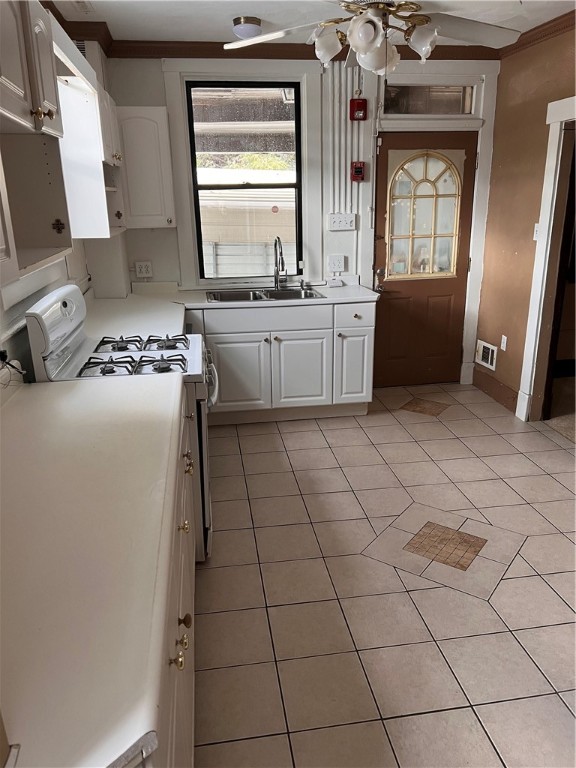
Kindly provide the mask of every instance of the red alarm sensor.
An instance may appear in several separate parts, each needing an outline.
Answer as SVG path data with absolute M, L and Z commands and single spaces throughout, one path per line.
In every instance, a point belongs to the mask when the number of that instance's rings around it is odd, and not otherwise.
M 354 161 L 351 163 L 350 174 L 351 181 L 356 182 L 364 181 L 365 177 L 365 163 L 362 161 Z
M 349 116 L 351 121 L 363 121 L 367 119 L 367 99 L 361 98 L 351 98 L 350 101 L 350 105 Z

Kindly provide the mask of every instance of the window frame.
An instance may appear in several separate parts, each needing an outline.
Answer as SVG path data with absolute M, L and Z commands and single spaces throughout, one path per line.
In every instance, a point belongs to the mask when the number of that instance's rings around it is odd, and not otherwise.
M 301 103 L 302 99 L 300 82 L 296 79 L 291 82 L 286 81 L 276 82 L 253 78 L 245 80 L 216 79 L 200 80 L 185 78 L 185 90 L 190 146 L 190 154 L 192 181 L 192 193 L 195 227 L 197 265 L 200 279 L 212 283 L 223 278 L 206 276 L 205 269 L 199 192 L 203 190 L 294 189 L 295 195 L 296 268 L 296 272 L 288 275 L 294 277 L 301 276 L 303 272 L 302 245 L 302 136 L 303 128 Z M 192 92 L 193 88 L 245 88 L 249 89 L 292 88 L 295 93 L 294 112 L 296 171 L 296 183 L 258 184 L 245 183 L 243 184 L 213 185 L 198 184 L 196 156 L 197 157 L 194 123 Z M 230 280 L 246 280 L 271 279 L 272 275 L 255 274 L 230 277 Z

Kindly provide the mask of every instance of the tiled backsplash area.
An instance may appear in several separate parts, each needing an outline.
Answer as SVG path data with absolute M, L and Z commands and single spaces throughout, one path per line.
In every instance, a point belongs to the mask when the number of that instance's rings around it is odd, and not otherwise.
M 574 764 L 574 536 L 574 445 L 542 424 L 524 424 L 473 386 L 449 385 L 378 390 L 367 416 L 211 427 L 215 533 L 213 558 L 197 571 L 196 656 L 196 766 L 207 767 L 418 766 L 566 766 Z M 424 527 L 450 530 L 467 542 L 483 542 L 465 571 L 405 548 Z

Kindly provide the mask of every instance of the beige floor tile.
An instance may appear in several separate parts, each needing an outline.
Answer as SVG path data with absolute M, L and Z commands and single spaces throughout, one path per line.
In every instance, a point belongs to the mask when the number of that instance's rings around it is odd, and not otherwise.
M 252 529 L 236 530 L 214 531 L 213 535 L 211 556 L 199 566 L 202 568 L 212 568 L 226 566 L 246 565 L 259 562 Z
M 278 426 L 281 433 L 305 432 L 310 431 L 319 430 L 319 427 L 315 419 L 302 419 L 298 420 L 282 421 L 278 422 Z
M 528 536 L 555 533 L 556 529 L 539 513 L 531 506 L 531 505 L 524 504 L 501 507 L 482 508 L 482 513 L 492 525 L 522 534 Z
M 288 454 L 293 470 L 333 468 L 340 466 L 332 451 L 328 448 L 320 448 L 318 449 L 306 449 L 291 451 Z
M 576 473 L 574 472 L 553 473 L 552 477 L 564 486 L 570 491 L 571 491 L 573 495 L 576 491 Z
M 364 555 L 351 555 L 338 557 L 330 557 L 325 560 L 337 593 L 340 598 L 392 593 L 404 591 L 404 587 L 397 575 L 394 568 Z
M 456 391 L 468 391 L 477 389 L 474 385 L 470 384 L 462 384 L 459 382 L 444 382 L 437 385 L 443 390 L 452 393 Z
M 199 615 L 195 618 L 194 627 L 195 670 L 207 669 L 274 661 L 274 657 L 267 618 L 266 609 L 259 609 L 232 611 Z
M 414 442 L 409 442 L 405 443 L 395 443 L 376 445 L 375 447 L 383 458 L 388 464 L 397 463 L 423 461 L 428 459 L 428 455 L 418 443 Z
M 357 648 L 364 649 L 416 643 L 433 639 L 407 594 L 397 593 L 372 596 L 347 598 L 341 600 L 348 624 Z
M 236 425 L 213 425 L 209 427 L 208 435 L 209 433 L 209 438 L 224 437 L 235 437 L 237 433 Z
M 406 588 L 406 590 L 410 592 L 419 590 L 430 589 L 436 589 L 441 588 L 441 585 L 435 582 L 423 578 L 407 572 L 400 569 L 396 569 L 398 575 Z
M 389 410 L 393 411 L 399 408 L 413 398 L 413 395 L 406 390 L 402 391 L 393 391 L 387 392 L 384 390 L 380 389 L 378 390 L 374 390 L 374 394 L 377 396 L 378 400 L 384 404 Z M 404 388 L 391 388 L 395 390 L 400 390 Z
M 212 478 L 210 485 L 212 501 L 224 501 L 246 499 L 247 495 L 246 484 L 244 476 L 233 476 L 227 477 Z
M 524 499 L 508 486 L 504 481 L 498 480 L 471 481 L 456 483 L 457 487 L 465 494 L 475 507 L 481 508 L 486 507 L 500 506 L 522 504 Z
M 237 424 L 237 431 L 239 436 L 256 435 L 261 435 L 275 433 L 279 432 L 277 422 L 257 422 L 255 423 Z
M 403 425 L 436 422 L 438 418 L 432 414 L 420 413 L 408 410 L 401 409 L 394 412 L 394 416 L 399 423 Z
M 250 499 L 250 505 L 255 528 L 261 527 L 282 525 L 304 523 L 308 523 L 309 519 L 303 502 L 301 496 L 288 496 L 281 497 Z
M 387 517 L 373 517 L 369 518 L 372 527 L 377 535 L 381 533 L 395 521 L 396 516 L 391 516 Z
M 352 416 L 348 416 L 346 417 L 330 417 L 317 419 L 317 422 L 320 428 L 324 431 L 338 429 L 356 428 L 357 424 L 356 419 Z
M 498 417 L 510 416 L 511 412 L 502 405 L 496 402 L 480 402 L 476 403 L 469 403 L 467 406 L 472 413 L 479 418 Z
M 574 622 L 574 613 L 543 579 L 538 576 L 504 580 L 500 583 L 490 599 L 492 605 L 511 630 Z
M 385 444 L 412 442 L 413 438 L 405 428 L 399 425 L 372 427 L 366 427 L 365 432 L 372 443 L 380 445 Z
M 268 473 L 246 476 L 246 482 L 248 489 L 248 494 L 250 499 L 265 498 L 280 496 L 285 496 L 298 495 L 300 492 L 293 472 L 283 472 L 281 473 Z
M 533 568 L 526 563 L 520 555 L 517 555 L 507 570 L 503 578 L 506 579 L 537 575 Z
M 543 578 L 566 603 L 571 606 L 573 610 L 576 610 L 576 581 L 572 572 L 561 573 L 546 575 Z
M 252 519 L 250 513 L 250 507 L 247 500 L 230 500 L 232 501 L 212 502 L 212 509 L 213 525 L 214 531 L 252 528 Z
M 466 447 L 462 441 L 456 438 L 449 439 L 433 440 L 424 441 L 420 444 L 429 457 L 435 460 L 459 459 L 466 458 L 470 458 L 474 457 L 474 453 L 470 449 Z
M 484 418 L 484 422 L 494 430 L 498 434 L 504 434 L 506 435 L 515 433 L 532 432 L 534 431 L 530 424 L 519 419 L 512 415 L 508 416 L 490 417 Z
M 397 425 L 398 423 L 394 415 L 387 411 L 371 413 L 369 413 L 363 416 L 356 416 L 356 422 L 363 428 L 381 426 L 390 426 Z
M 473 768 L 501 768 L 501 763 L 496 753 L 470 708 L 406 717 L 387 721 L 386 726 L 392 744 L 401 766 L 408 768 Z
M 195 593 L 196 603 L 195 609 L 197 614 L 237 610 L 265 606 L 259 567 L 255 565 L 247 565 L 212 569 L 203 569 L 197 570 L 195 579 L 196 583 Z
M 442 709 L 466 706 L 468 702 L 434 642 L 362 651 L 360 655 L 381 713 L 384 718 Z
M 269 614 L 276 657 L 279 660 L 347 652 L 356 650 L 337 599 L 333 601 L 305 603 L 273 607 L 269 609 Z
M 334 599 L 336 595 L 323 559 L 315 559 L 261 564 L 266 599 L 267 605 L 280 605 Z
M 379 489 L 356 491 L 356 495 L 366 514 L 370 517 L 381 517 L 385 516 L 398 515 L 412 503 L 412 497 L 402 488 L 396 487 L 383 490 Z
M 503 455 L 484 458 L 484 462 L 501 478 L 506 478 L 521 477 L 535 475 L 540 475 L 545 472 L 527 457 L 520 454 L 513 454 L 509 455 Z
M 457 530 L 461 528 L 466 521 L 465 517 L 420 504 L 414 503 L 395 520 L 394 527 L 415 534 L 428 522 L 434 522 Z
M 494 560 L 509 565 L 518 553 L 525 540 L 523 535 L 497 527 L 472 520 L 468 520 L 460 530 L 485 539 L 488 541 L 481 550 L 482 557 Z
M 438 644 L 472 704 L 478 704 L 547 693 L 554 690 L 510 632 L 455 639 L 443 640 Z
M 575 451 L 575 444 L 573 440 L 571 440 L 558 432 L 552 429 L 548 432 L 546 432 L 546 436 L 550 438 L 554 442 L 561 448 L 566 450 Z
M 449 422 L 473 419 L 474 417 L 473 413 L 467 408 L 460 404 L 456 404 L 450 405 L 437 417 L 442 422 Z
M 291 734 L 291 738 L 296 768 L 319 768 L 328 766 L 332 768 L 390 768 L 396 768 L 396 762 L 382 723 L 378 722 L 367 722 L 300 732 Z
M 509 434 L 505 435 L 505 439 L 518 450 L 524 453 L 552 450 L 558 450 L 558 445 L 544 434 L 537 431 L 534 431 L 528 434 Z
M 528 458 L 548 473 L 563 472 L 574 472 L 576 458 L 566 450 L 547 451 L 528 452 Z
M 365 518 L 365 514 L 354 493 L 350 491 L 319 494 L 310 494 L 303 497 L 309 515 L 312 522 L 319 522 L 340 520 L 357 519 Z
M 576 690 L 570 690 L 572 691 L 563 692 L 559 694 L 560 698 L 562 699 L 573 714 L 576 714 Z
M 458 437 L 464 438 L 466 437 L 494 435 L 494 430 L 480 419 L 469 418 L 471 419 L 454 420 L 447 423 L 451 432 Z
M 289 472 L 293 469 L 287 453 L 282 451 L 274 451 L 267 453 L 263 453 L 243 454 L 242 459 L 243 459 L 244 471 L 246 475 L 271 473 L 276 472 Z
M 312 494 L 345 491 L 350 491 L 350 486 L 346 478 L 341 469 L 337 468 L 331 469 L 307 470 L 300 470 L 295 473 L 300 492 L 303 494 Z
M 576 546 L 560 533 L 550 535 L 536 536 L 529 537 L 521 550 L 521 555 L 538 573 L 545 574 L 560 572 L 574 571 L 576 563 Z
M 384 464 L 368 466 L 345 467 L 343 471 L 349 483 L 353 490 L 366 490 L 399 487 L 400 484 L 390 468 Z
M 429 393 L 439 393 L 443 392 L 442 388 L 437 384 L 424 384 L 422 385 L 414 385 L 406 386 L 407 391 L 414 395 L 423 395 Z
M 453 433 L 443 424 L 439 422 L 432 423 L 416 424 L 407 425 L 406 429 L 415 440 L 420 441 L 443 439 L 449 439 L 453 438 Z
M 242 454 L 262 453 L 266 453 L 274 451 L 284 451 L 284 444 L 281 436 L 278 432 L 274 434 L 250 435 L 240 437 L 240 446 Z
M 421 462 L 416 462 L 396 464 L 389 465 L 404 487 L 405 486 L 422 485 L 429 485 L 447 483 L 449 479 L 433 461 L 423 461 Z
M 505 625 L 490 605 L 484 600 L 458 591 L 454 589 L 441 587 L 437 589 L 427 589 L 413 592 L 412 597 L 418 609 L 435 639 L 439 640 L 451 638 L 471 636 L 503 631 L 507 629 Z
M 308 432 L 282 432 L 282 438 L 287 451 L 300 451 L 312 448 L 327 448 L 328 444 L 323 432 L 319 429 Z
M 367 404 L 367 414 L 376 413 L 381 413 L 388 412 L 388 408 L 375 397 Z
M 555 688 L 560 691 L 573 688 L 576 675 L 575 658 L 576 637 L 574 624 L 567 624 L 533 629 L 521 630 L 514 633 L 526 651 L 550 681 Z
M 238 454 L 240 453 L 238 438 L 235 436 L 231 436 L 227 437 L 209 437 L 209 453 L 211 457 Z
M 445 391 L 439 388 L 439 391 L 431 392 L 427 392 L 424 399 L 434 402 L 455 406 L 457 402 L 452 395 Z
M 212 456 L 210 460 L 210 475 L 212 478 L 238 475 L 243 475 L 244 472 L 241 455 Z
M 313 558 L 322 556 L 317 542 L 313 527 L 310 523 L 284 526 L 262 527 L 255 529 L 259 558 L 261 563 Z
M 195 748 L 194 761 L 195 768 L 256 768 L 292 768 L 292 761 L 289 742 L 286 735 L 272 736 L 203 746 Z
M 473 390 L 466 390 L 458 392 L 451 392 L 452 396 L 459 402 L 463 404 L 491 403 L 496 402 L 489 395 L 478 389 Z
M 340 467 L 349 467 L 383 464 L 384 460 L 374 446 L 368 445 L 363 446 L 337 447 L 332 449 Z
M 438 461 L 438 465 L 442 470 L 453 482 L 474 481 L 493 479 L 498 476 L 479 458 L 457 458 L 442 461 Z
M 576 530 L 576 505 L 573 500 L 561 500 L 563 501 L 543 502 L 539 502 L 532 504 L 542 515 L 561 531 L 568 532 Z
M 278 665 L 289 730 L 301 730 L 374 719 L 378 717 L 378 711 L 356 652 L 319 657 L 281 661 Z
M 370 441 L 362 428 L 356 426 L 355 428 L 337 429 L 330 430 L 325 432 L 325 437 L 331 447 L 344 447 L 355 446 L 370 445 Z
M 271 663 L 265 663 L 214 670 L 198 671 L 195 676 L 195 688 L 196 692 L 195 713 L 196 717 L 195 736 L 197 745 L 235 739 L 242 739 L 285 732 L 286 728 L 275 665 Z
M 455 568 L 433 561 L 424 573 L 424 577 L 458 589 L 468 594 L 485 599 L 489 597 L 502 577 L 507 565 L 487 559 L 478 555 L 466 571 L 461 571 Z
M 431 561 L 419 555 L 403 550 L 403 548 L 414 535 L 390 526 L 365 550 L 364 554 L 375 559 L 400 568 L 416 575 L 421 575 L 425 568 L 429 565 Z
M 414 501 L 426 505 L 447 511 L 452 511 L 472 508 L 472 505 L 466 496 L 452 483 L 446 483 L 437 485 L 425 485 L 411 486 L 409 492 Z
M 517 453 L 517 449 L 504 438 L 499 435 L 492 435 L 473 437 L 463 437 L 461 441 L 477 455 L 481 457 L 490 456 L 504 455 Z
M 574 718 L 557 695 L 539 697 L 480 706 L 476 710 L 491 739 L 500 753 L 505 764 L 509 766 L 532 766 L 536 768 L 565 768 L 574 764 Z
M 373 529 L 368 520 L 364 519 L 357 520 L 346 520 L 315 523 L 314 527 L 323 555 L 327 557 L 361 553 L 376 537 Z
M 555 479 L 547 475 L 541 475 L 537 476 L 511 478 L 507 481 L 510 486 L 528 502 L 543 502 L 573 499 L 574 497 L 573 493 Z

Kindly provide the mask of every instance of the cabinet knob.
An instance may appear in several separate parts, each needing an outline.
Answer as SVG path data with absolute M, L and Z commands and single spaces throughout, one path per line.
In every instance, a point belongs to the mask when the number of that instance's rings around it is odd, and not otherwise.
M 277 336 L 275 336 L 274 339 L 274 341 L 279 342 L 281 341 L 281 338 Z
M 190 524 L 188 520 L 185 520 L 183 524 L 179 525 L 178 524 L 177 530 L 186 533 L 186 534 L 190 532 L 191 528 Z
M 192 475 L 194 474 L 194 462 L 195 461 L 192 460 L 188 461 L 185 469 L 185 473 L 191 476 Z
M 50 107 L 47 112 L 43 112 L 43 117 L 47 117 L 51 120 L 53 120 L 55 118 L 55 114 L 53 110 Z
M 344 335 L 340 332 L 339 331 L 338 336 L 339 338 L 343 338 Z
M 184 418 L 191 421 L 194 421 L 195 417 L 193 413 L 187 415 L 186 414 Z
M 175 658 L 169 658 L 169 665 L 175 665 L 179 671 L 183 671 L 185 667 L 185 655 L 183 651 L 179 651 Z
M 123 158 L 121 153 L 116 152 L 111 156 L 119 162 L 121 162 Z
M 188 461 L 192 461 L 192 455 L 190 450 L 188 450 L 183 454 L 183 458 L 187 459 Z
M 360 315 L 356 313 L 352 316 L 356 319 L 361 319 L 361 315 Z
M 170 217 L 167 218 L 167 223 L 170 224 L 172 224 L 173 223 L 173 219 Z
M 265 336 L 264 341 L 265 343 L 270 344 L 271 342 L 270 343 L 270 338 L 266 337 Z
M 38 109 L 32 110 L 30 112 L 31 115 L 34 116 L 40 120 L 42 119 L 44 115 L 43 111 L 41 107 L 36 108 Z
M 188 630 L 192 625 L 192 618 L 190 613 L 186 613 L 184 617 L 178 619 L 178 625 L 184 625 Z
M 183 633 L 182 637 L 178 640 L 175 641 L 176 645 L 177 646 L 181 646 L 183 650 L 188 650 L 189 646 L 189 638 L 187 633 Z

